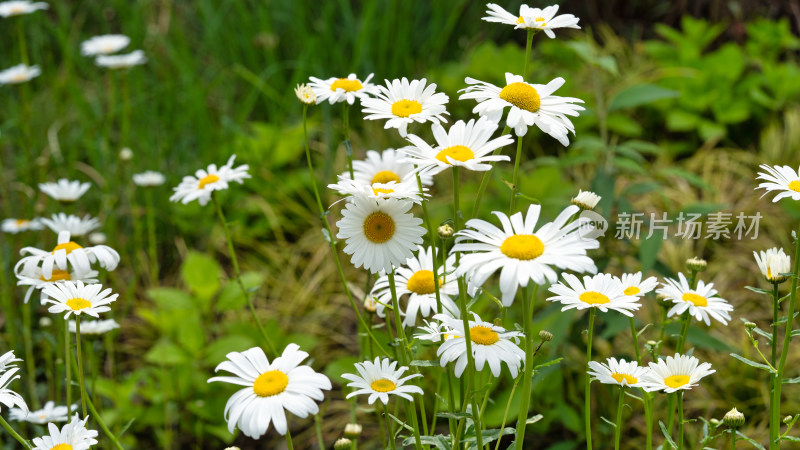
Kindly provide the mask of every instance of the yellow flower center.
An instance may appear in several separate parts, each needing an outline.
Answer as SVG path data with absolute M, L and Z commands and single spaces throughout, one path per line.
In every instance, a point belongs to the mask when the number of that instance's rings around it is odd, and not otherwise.
M 25 219 L 17 219 L 16 221 L 16 225 L 19 227 L 27 225 L 30 221 Z
M 419 270 L 410 277 L 407 283 L 407 289 L 412 292 L 422 295 L 431 294 L 435 292 L 434 275 L 432 271 L 428 270 Z M 441 286 L 443 280 L 439 279 L 439 285 Z
M 200 189 L 204 189 L 206 185 L 219 181 L 220 179 L 217 175 L 213 174 L 208 174 L 208 175 L 199 180 L 199 183 L 198 188 Z
M 70 298 L 65 304 L 74 311 L 76 311 L 91 307 L 92 306 L 91 302 L 85 299 L 81 298 Z
M 452 333 L 447 333 L 443 335 L 444 340 L 446 341 L 450 339 L 457 338 L 458 338 L 462 337 Z
M 359 80 L 353 79 L 339 78 L 331 84 L 331 91 L 335 91 L 340 88 L 346 90 L 344 91 L 351 92 L 360 90 L 364 87 Z
M 525 22 L 524 18 L 522 17 L 524 16 L 519 16 L 516 22 L 516 23 L 520 24 L 524 24 Z
M 499 97 L 504 100 L 519 108 L 530 112 L 534 112 L 538 111 L 541 105 L 541 99 L 536 89 L 527 83 L 521 82 L 514 82 L 504 87 L 500 92 Z
M 693 303 L 695 306 L 702 307 L 706 307 L 708 303 L 706 298 L 696 294 L 692 293 L 683 293 L 682 300 Z
M 363 229 L 367 239 L 374 243 L 384 243 L 393 237 L 395 229 L 395 224 L 392 218 L 388 214 L 381 212 L 375 212 L 366 217 L 363 225 Z
M 615 373 L 611 374 L 612 378 L 618 383 L 622 384 L 623 380 L 629 385 L 632 385 L 638 383 L 638 379 L 635 377 L 631 375 L 617 372 L 618 373 Z
M 73 448 L 72 446 L 68 444 L 62 443 L 63 444 L 58 444 L 51 448 L 50 450 L 73 450 Z
M 800 180 L 796 180 L 794 181 L 793 181 L 788 184 L 788 188 L 796 192 L 800 192 Z
M 514 235 L 505 239 L 499 250 L 508 257 L 523 260 L 532 260 L 542 255 L 544 251 L 544 246 L 540 239 L 534 235 Z
M 399 117 L 404 118 L 408 117 L 413 114 L 417 114 L 422 112 L 422 104 L 416 100 L 412 100 L 402 99 L 404 100 L 399 100 L 392 104 L 392 114 Z
M 57 245 L 52 252 L 54 254 L 56 251 L 64 249 L 68 255 L 69 254 L 74 250 L 82 248 L 81 246 L 72 241 L 69 241 L 69 242 Z
M 484 345 L 491 345 L 499 341 L 499 337 L 498 333 L 494 331 L 489 327 L 481 325 L 470 327 L 470 337 L 471 341 L 477 344 Z
M 396 390 L 396 384 L 388 379 L 382 378 L 372 382 L 370 386 L 374 390 L 378 392 L 388 392 Z
M 671 388 L 677 388 L 688 384 L 690 377 L 686 375 L 674 375 L 667 377 L 664 381 L 665 385 Z
M 285 390 L 289 382 L 289 380 L 286 374 L 279 370 L 273 370 L 262 373 L 255 381 L 253 387 L 254 393 L 260 397 L 269 397 L 279 394 Z
M 447 156 L 454 160 L 464 162 L 474 158 L 474 154 L 471 149 L 465 146 L 461 145 L 455 145 L 442 150 L 436 155 L 436 159 L 446 164 L 451 164 L 447 159 Z
M 375 196 L 377 196 L 380 194 L 390 194 L 394 192 L 394 190 L 389 188 L 375 188 L 373 187 L 372 189 Z
M 610 303 L 610 299 L 604 294 L 592 291 L 588 291 L 583 293 L 579 295 L 579 300 L 591 305 L 602 304 Z
M 70 274 L 68 271 L 56 269 L 57 270 L 53 270 L 51 277 L 48 279 L 46 279 L 42 276 L 40 276 L 41 281 L 53 282 L 60 281 L 67 281 L 71 280 Z
M 399 176 L 391 171 L 386 170 L 377 172 L 371 180 L 371 184 L 379 183 L 384 184 L 388 183 L 392 181 L 399 183 L 401 180 Z
M 636 295 L 636 294 L 640 293 L 640 289 L 639 288 L 635 286 L 632 286 L 627 288 L 623 291 L 625 295 L 630 296 Z

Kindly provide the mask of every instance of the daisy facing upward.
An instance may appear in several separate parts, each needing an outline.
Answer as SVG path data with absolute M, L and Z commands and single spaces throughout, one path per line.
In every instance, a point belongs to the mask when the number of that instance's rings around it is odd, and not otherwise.
M 425 394 L 420 387 L 413 385 L 404 385 L 409 380 L 423 375 L 415 374 L 404 377 L 402 376 L 409 368 L 405 366 L 395 369 L 398 363 L 387 358 L 376 357 L 374 362 L 366 361 L 354 364 L 358 374 L 343 374 L 342 377 L 351 382 L 346 385 L 356 390 L 347 395 L 347 399 L 358 395 L 369 394 L 368 404 L 373 404 L 377 398 L 386 406 L 389 401 L 389 395 L 395 395 L 413 402 L 412 394 Z
M 405 78 L 385 81 L 386 86 L 377 85 L 374 98 L 366 98 L 362 99 L 363 112 L 366 120 L 388 119 L 384 128 L 397 128 L 401 137 L 406 137 L 408 125 L 415 122 L 420 123 L 430 122 L 435 123 L 446 122 L 444 115 L 448 114 L 444 105 L 449 101 L 448 95 L 441 93 L 436 93 L 436 83 L 427 84 L 427 79 L 409 81 Z

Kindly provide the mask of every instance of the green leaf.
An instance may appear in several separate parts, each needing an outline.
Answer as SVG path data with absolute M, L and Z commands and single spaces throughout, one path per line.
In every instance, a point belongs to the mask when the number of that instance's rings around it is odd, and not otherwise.
M 173 288 L 150 288 L 147 292 L 149 298 L 155 303 L 158 308 L 166 311 L 183 309 L 192 310 L 196 310 L 196 301 L 191 295 L 181 290 Z
M 676 449 L 678 448 L 677 446 L 670 436 L 664 424 L 660 419 L 659 422 L 659 426 L 664 436 L 666 441 L 672 448 Z
M 599 418 L 608 424 L 613 428 L 611 429 L 616 429 L 617 425 L 613 422 L 609 420 L 602 416 Z
M 225 311 L 232 311 L 241 309 L 246 307 L 247 303 L 246 299 L 239 285 L 235 280 L 231 280 L 222 290 L 214 305 L 215 310 L 220 312 Z M 247 272 L 241 275 L 242 282 L 247 290 L 253 295 L 252 291 L 257 290 L 263 283 L 265 277 L 262 273 L 252 272 Z
M 333 361 L 325 367 L 324 373 L 332 380 L 338 380 L 342 379 L 342 375 L 346 373 L 356 373 L 355 364 L 362 361 L 358 357 L 352 356 L 344 356 Z
M 639 249 L 639 258 L 641 265 L 641 269 L 642 273 L 647 273 L 654 267 L 657 260 L 660 249 L 664 241 L 663 230 L 655 229 L 651 236 L 641 241 Z
M 228 353 L 236 351 L 241 352 L 256 345 L 255 340 L 249 336 L 241 335 L 230 335 L 218 338 L 214 340 L 205 348 L 205 356 L 204 361 L 209 365 L 215 365 L 223 361 Z
M 758 449 L 763 450 L 766 448 L 754 440 L 748 437 L 739 431 L 737 429 L 736 433 L 738 437 L 754 446 L 754 447 Z M 800 438 L 796 441 L 800 442 Z
M 776 372 L 768 366 L 764 364 L 753 361 L 743 357 L 735 353 L 730 353 L 730 357 L 731 356 L 740 361 L 750 366 L 773 373 Z
M 800 377 L 796 377 L 794 378 L 786 379 L 782 379 L 782 383 L 785 384 L 793 384 L 800 383 Z
M 612 99 L 609 105 L 609 111 L 613 111 L 619 109 L 636 107 L 664 99 L 677 97 L 681 94 L 677 91 L 650 84 L 638 84 L 629 87 L 616 94 Z
M 560 363 L 563 359 L 563 357 L 560 357 L 544 363 L 535 366 L 534 369 L 536 371 L 542 368 L 548 367 L 552 365 Z
M 798 442 L 800 442 L 800 438 L 792 436 L 784 436 L 780 438 L 781 441 Z M 765 447 L 759 447 L 763 449 Z M 739 434 L 741 433 L 736 433 Z
M 182 278 L 191 291 L 200 297 L 207 299 L 213 296 L 218 290 L 220 286 L 220 271 L 219 264 L 211 257 L 195 251 L 190 251 L 185 259 L 181 268 Z
M 437 360 L 414 360 L 409 363 L 410 366 L 429 367 L 439 367 L 441 363 Z
M 152 347 L 147 352 L 144 357 L 147 362 L 156 365 L 167 365 L 167 366 L 188 364 L 192 362 L 193 360 L 182 348 L 165 338 L 162 338 Z
M 468 418 L 472 419 L 472 414 L 468 413 L 452 412 L 440 412 L 435 415 L 440 418 L 451 419 L 459 420 Z
M 772 293 L 771 291 L 760 288 L 749 286 L 745 286 L 745 289 L 761 294 L 770 295 L 771 297 Z

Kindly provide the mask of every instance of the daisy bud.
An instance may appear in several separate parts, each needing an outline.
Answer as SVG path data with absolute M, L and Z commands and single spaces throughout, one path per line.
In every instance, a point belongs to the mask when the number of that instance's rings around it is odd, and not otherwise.
M 347 423 L 344 429 L 344 433 L 345 437 L 352 439 L 357 438 L 361 435 L 362 431 L 362 425 L 355 423 Z
M 547 342 L 552 341 L 554 337 L 552 333 L 546 330 L 541 330 L 539 333 L 539 337 L 543 342 Z
M 130 148 L 124 147 L 126 148 L 121 149 L 119 155 L 120 160 L 125 161 L 129 161 L 133 158 L 134 154 Z
M 651 352 L 656 348 L 658 344 L 657 342 L 652 340 L 648 340 L 645 344 L 645 349 L 647 352 Z
M 442 238 L 451 238 L 455 231 L 451 224 L 446 223 L 438 227 L 438 233 L 441 239 Z
M 735 408 L 726 413 L 723 418 L 723 422 L 727 427 L 735 429 L 740 427 L 744 425 L 745 421 L 745 416 Z
M 340 438 L 335 442 L 334 447 L 335 450 L 347 450 L 352 448 L 352 442 L 350 439 L 346 438 Z
M 304 104 L 309 105 L 315 104 L 317 99 L 311 87 L 305 84 L 298 84 L 294 91 L 299 101 Z
M 722 422 L 717 419 L 713 418 L 709 420 L 710 424 L 714 426 L 714 427 L 718 427 Z
M 783 419 L 783 423 L 788 425 L 793 419 L 794 418 L 790 415 L 788 415 Z
M 88 237 L 89 241 L 94 245 L 101 245 L 106 243 L 107 238 L 105 234 L 101 232 L 92 232 Z
M 240 448 L 238 447 L 232 446 L 234 447 L 228 447 L 224 450 L 240 450 Z
M 757 327 L 757 326 L 755 323 L 751 322 L 745 322 L 744 325 L 746 329 L 751 330 Z
M 52 321 L 49 317 L 45 316 L 39 319 L 39 325 L 44 328 L 48 327 L 52 325 Z
M 779 284 L 784 282 L 790 278 L 790 276 L 780 274 L 789 273 L 792 271 L 790 257 L 784 253 L 783 249 L 771 248 L 766 251 L 762 251 L 758 253 L 754 252 L 754 256 L 758 266 L 764 278 L 769 282 L 775 284 Z
M 580 189 L 578 195 L 571 199 L 571 203 L 577 206 L 583 210 L 593 210 L 600 201 L 602 197 L 590 191 L 582 191 Z
M 689 258 L 685 263 L 687 268 L 691 271 L 698 272 L 702 272 L 706 270 L 707 266 L 707 261 L 701 258 L 697 257 Z
M 369 296 L 364 299 L 364 306 L 365 310 L 371 313 L 375 313 L 377 310 L 377 304 L 374 298 L 370 296 Z

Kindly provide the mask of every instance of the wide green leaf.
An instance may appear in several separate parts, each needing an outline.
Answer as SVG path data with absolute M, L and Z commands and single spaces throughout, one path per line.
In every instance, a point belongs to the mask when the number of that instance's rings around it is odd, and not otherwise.
M 619 109 L 636 107 L 664 99 L 679 97 L 680 93 L 676 91 L 659 86 L 650 84 L 638 84 L 629 87 L 616 94 L 612 99 L 609 105 L 609 111 L 613 111 Z

